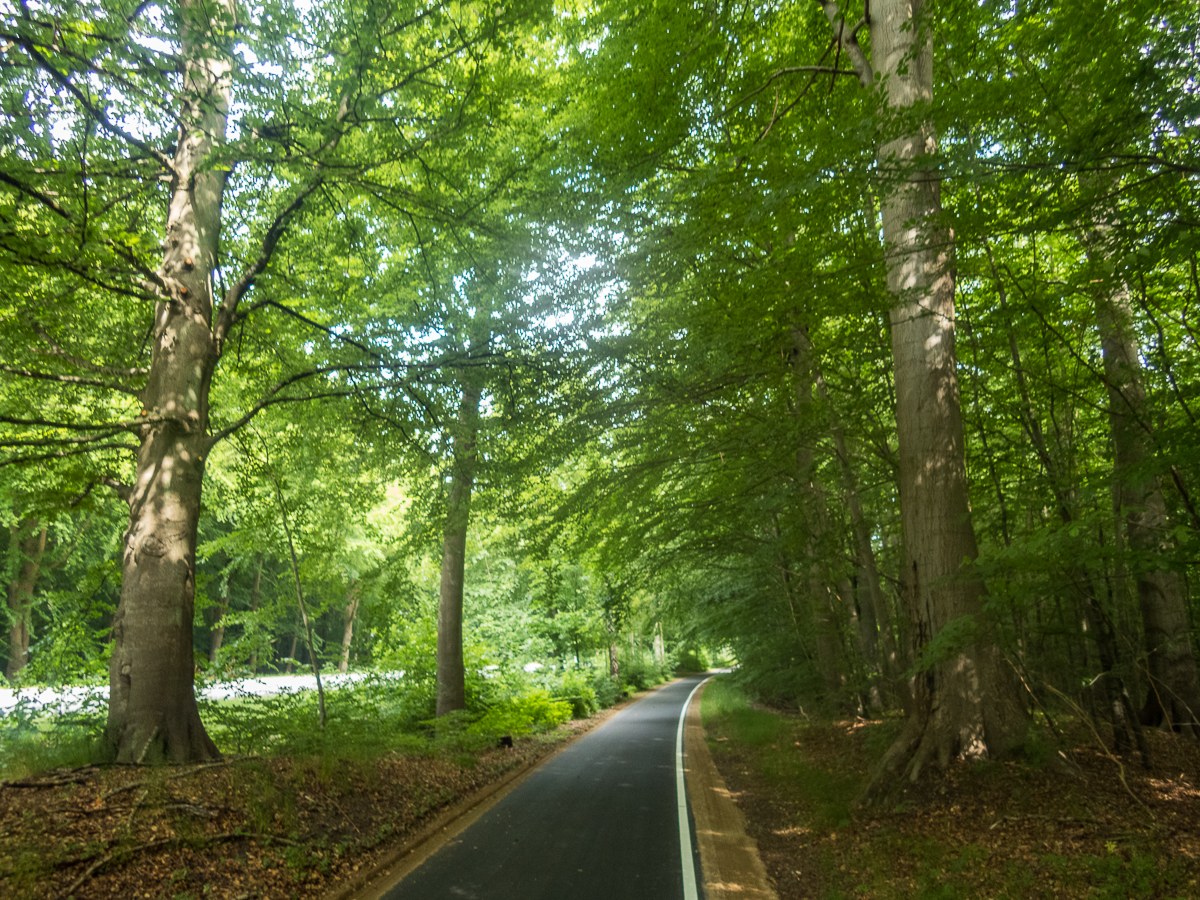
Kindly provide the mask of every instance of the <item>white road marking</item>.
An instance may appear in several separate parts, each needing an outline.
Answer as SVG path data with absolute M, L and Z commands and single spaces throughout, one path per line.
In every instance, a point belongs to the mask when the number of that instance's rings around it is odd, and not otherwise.
M 692 698 L 702 685 L 713 676 L 708 676 L 694 687 L 684 704 L 680 715 L 676 739 L 676 779 L 678 818 L 680 834 L 684 900 L 698 900 L 698 896 L 687 805 L 687 796 L 685 783 L 683 743 L 685 720 Z

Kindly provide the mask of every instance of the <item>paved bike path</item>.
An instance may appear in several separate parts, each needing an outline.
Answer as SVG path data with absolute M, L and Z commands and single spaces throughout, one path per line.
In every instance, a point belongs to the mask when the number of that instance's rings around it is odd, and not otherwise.
M 486 813 L 387 892 L 382 900 L 639 900 L 682 900 L 684 894 L 675 769 L 675 739 L 684 703 L 701 677 L 673 682 L 623 710 L 543 764 Z

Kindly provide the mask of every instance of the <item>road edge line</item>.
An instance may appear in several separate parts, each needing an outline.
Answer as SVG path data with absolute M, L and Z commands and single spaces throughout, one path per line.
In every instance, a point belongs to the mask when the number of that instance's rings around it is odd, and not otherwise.
M 684 771 L 684 731 L 688 710 L 694 696 L 706 682 L 714 676 L 709 675 L 696 684 L 684 703 L 680 715 L 676 738 L 676 782 L 677 804 L 680 838 L 681 865 L 684 893 L 684 900 L 698 900 L 698 894 L 691 836 L 691 828 L 688 816 L 688 799 Z
M 584 737 L 602 727 L 612 718 L 661 688 L 668 686 L 670 682 L 635 694 L 594 716 L 598 721 L 565 741 L 546 754 L 525 762 L 496 780 L 463 798 L 407 837 L 373 864 L 332 888 L 322 896 L 322 900 L 379 900 L 421 863 L 485 813 L 535 770 Z
M 778 900 L 755 841 L 746 832 L 746 820 L 717 767 L 707 742 L 700 711 L 704 689 L 701 685 L 701 689 L 689 705 L 685 739 L 685 752 L 689 761 L 687 781 L 695 828 L 705 900 Z

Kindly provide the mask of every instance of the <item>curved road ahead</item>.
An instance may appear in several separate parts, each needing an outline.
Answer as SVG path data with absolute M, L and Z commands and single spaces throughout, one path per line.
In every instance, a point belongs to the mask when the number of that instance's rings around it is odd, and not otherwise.
M 685 900 L 680 813 L 677 801 L 676 742 L 683 705 L 703 676 L 679 680 L 632 704 L 543 764 L 478 819 L 382 896 L 383 900 L 677 900 Z M 699 859 L 689 853 L 691 887 L 686 900 L 695 899 L 694 879 Z

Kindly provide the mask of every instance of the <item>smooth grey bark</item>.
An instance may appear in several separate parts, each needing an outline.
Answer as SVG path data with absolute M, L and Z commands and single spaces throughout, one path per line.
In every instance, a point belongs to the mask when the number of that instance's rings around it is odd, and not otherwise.
M 1015 678 L 983 626 L 983 585 L 963 565 L 978 556 L 970 511 L 955 351 L 953 236 L 940 222 L 940 176 L 935 169 L 914 169 L 920 159 L 937 151 L 937 139 L 930 123 L 922 123 L 920 129 L 889 140 L 877 149 L 882 174 L 889 182 L 881 209 L 889 291 L 893 298 L 891 318 L 899 457 L 900 504 L 904 544 L 901 578 L 915 643 L 920 653 L 948 627 L 963 628 L 962 636 L 937 659 L 926 659 L 914 684 L 914 706 L 903 733 L 882 758 L 875 784 L 902 767 L 913 781 L 931 760 L 943 769 L 953 757 L 1005 756 L 1024 742 L 1027 720 Z M 870 61 L 856 39 L 858 26 L 847 26 L 834 0 L 818 0 L 862 85 L 873 90 L 877 72 L 887 107 L 898 111 L 931 101 L 933 93 L 932 43 L 924 0 L 877 0 L 869 9 Z
M 1200 688 L 1187 614 L 1187 592 L 1182 576 L 1161 563 L 1168 555 L 1169 520 L 1159 480 L 1150 467 L 1152 455 L 1147 428 L 1148 403 L 1144 388 L 1131 299 L 1126 285 L 1120 282 L 1114 290 L 1096 293 L 1096 311 L 1109 404 L 1109 420 L 1114 452 L 1114 504 L 1119 521 L 1123 522 L 1125 544 L 1133 554 L 1132 568 L 1141 616 L 1148 677 L 1148 692 L 1140 717 L 1143 725 L 1164 725 L 1200 738 Z
M 8 657 L 5 672 L 6 678 L 11 682 L 28 663 L 31 640 L 31 624 L 34 589 L 40 573 L 47 540 L 47 529 L 39 524 L 39 520 L 31 518 L 20 521 L 12 528 L 11 538 L 19 555 L 19 564 L 16 576 L 9 586 L 7 593 L 8 637 Z
M 137 431 L 140 442 L 133 485 L 118 490 L 131 509 L 124 544 L 121 597 L 113 625 L 113 650 L 109 667 L 109 703 L 105 734 L 107 755 L 127 764 L 162 758 L 177 763 L 219 758 L 219 753 L 201 723 L 195 701 L 193 640 L 196 539 L 205 461 L 215 442 L 253 417 L 262 403 L 220 434 L 209 434 L 209 393 L 215 369 L 242 299 L 268 264 L 291 219 L 323 181 L 319 172 L 293 196 L 264 232 L 257 253 L 218 301 L 213 292 L 228 167 L 207 167 L 210 154 L 224 144 L 232 86 L 232 50 L 236 20 L 235 0 L 177 0 L 181 86 L 177 138 L 173 157 L 157 157 L 170 174 L 170 194 L 161 267 L 143 285 L 157 297 L 151 340 L 151 358 Z M 336 147 L 336 135 L 325 149 Z M 338 121 L 347 113 L 343 102 Z
M 452 432 L 452 462 L 451 483 L 447 504 L 440 583 L 438 623 L 436 690 L 436 715 L 440 717 L 465 707 L 465 678 L 462 637 L 464 582 L 466 541 L 470 518 L 470 507 L 478 457 L 477 450 L 478 426 L 481 386 L 471 381 L 464 381 L 458 417 Z
M 352 579 L 347 594 L 347 600 L 344 612 L 344 624 L 341 654 L 338 667 L 340 673 L 347 673 L 354 625 L 361 595 L 361 585 L 356 579 Z
M 200 721 L 193 690 L 193 639 L 196 540 L 204 466 L 209 449 L 209 388 L 220 350 L 213 329 L 213 273 L 216 265 L 226 173 L 203 168 L 206 157 L 224 140 L 231 89 L 231 58 L 226 45 L 236 16 L 233 0 L 181 0 L 179 7 L 183 90 L 162 264 L 154 286 L 159 297 L 155 310 L 150 369 L 144 393 L 135 481 L 128 495 L 130 518 L 125 540 L 121 597 L 113 627 L 114 645 L 110 665 L 110 694 L 106 736 L 116 761 L 129 763 L 157 757 L 175 762 L 214 759 L 220 755 Z
M 209 658 L 210 664 L 215 664 L 220 650 L 223 645 L 223 641 L 225 630 L 225 618 L 230 602 L 232 577 L 226 579 L 226 581 L 216 619 L 210 631 L 210 647 Z

